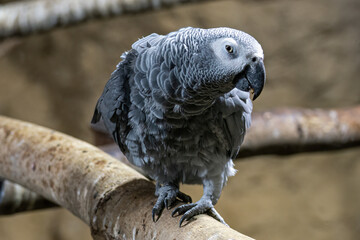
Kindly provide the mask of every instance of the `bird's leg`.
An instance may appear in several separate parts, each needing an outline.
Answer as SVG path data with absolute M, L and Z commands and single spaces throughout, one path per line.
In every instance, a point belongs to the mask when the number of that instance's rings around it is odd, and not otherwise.
M 157 183 L 156 186 L 155 194 L 158 198 L 157 201 L 154 206 L 152 212 L 152 217 L 154 222 L 156 222 L 160 217 L 164 208 L 166 207 L 168 209 L 173 206 L 177 199 L 179 199 L 184 202 L 187 203 L 191 203 L 192 201 L 191 197 L 179 191 L 179 184 L 169 183 L 163 184 Z
M 178 207 L 173 211 L 172 216 L 176 214 L 183 215 L 180 220 L 180 228 L 184 220 L 188 221 L 193 217 L 202 213 L 206 213 L 213 217 L 224 224 L 227 225 L 219 213 L 215 210 L 214 206 L 217 202 L 220 196 L 223 186 L 224 181 L 222 176 L 217 176 L 219 177 L 214 177 L 203 180 L 203 185 L 204 193 L 200 200 L 195 203 L 185 204 Z

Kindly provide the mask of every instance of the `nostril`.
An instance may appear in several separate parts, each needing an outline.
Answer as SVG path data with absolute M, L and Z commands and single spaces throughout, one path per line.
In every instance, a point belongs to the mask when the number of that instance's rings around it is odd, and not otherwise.
M 259 59 L 257 57 L 253 57 L 251 60 L 253 61 L 251 62 L 255 62 Z

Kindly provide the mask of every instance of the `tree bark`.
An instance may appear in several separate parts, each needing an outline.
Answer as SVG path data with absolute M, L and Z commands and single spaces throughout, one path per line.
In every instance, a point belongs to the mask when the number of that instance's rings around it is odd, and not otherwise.
M 28 123 L 0 116 L 0 176 L 20 184 L 25 187 L 66 208 L 81 219 L 91 227 L 91 232 L 94 239 L 209 239 L 213 238 L 220 239 L 252 239 L 237 232 L 206 215 L 201 215 L 183 227 L 179 228 L 179 218 L 172 218 L 169 210 L 164 210 L 163 214 L 157 223 L 152 222 L 151 210 L 156 200 L 154 193 L 155 185 L 133 169 L 123 164 L 92 145 L 58 132 Z
M 24 1 L 16 2 L 0 5 L 0 39 L 16 35 L 26 35 L 38 32 L 44 32 L 60 26 L 68 26 L 90 19 L 98 17 L 102 18 L 127 14 L 131 14 L 168 7 L 182 3 L 200 1 L 202 0 L 35 0 L 31 1 Z
M 238 156 L 240 158 L 268 154 L 274 154 L 279 155 L 318 151 L 327 151 L 359 146 L 360 144 L 360 106 L 339 109 L 301 109 L 303 108 L 294 109 L 284 108 L 261 112 L 253 114 L 252 121 L 252 125 L 247 134 Z

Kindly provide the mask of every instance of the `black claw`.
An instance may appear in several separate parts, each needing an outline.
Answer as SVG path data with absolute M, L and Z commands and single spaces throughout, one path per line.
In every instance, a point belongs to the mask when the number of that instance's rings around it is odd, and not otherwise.
M 175 217 L 173 216 L 177 213 L 177 209 L 175 209 L 171 214 L 172 217 Z
M 157 222 L 162 214 L 162 212 L 161 212 L 158 214 L 157 214 L 154 212 L 153 211 L 152 217 L 154 222 Z M 156 220 L 155 218 L 156 216 Z
M 168 199 L 165 199 L 164 202 L 165 208 L 168 209 L 169 209 L 169 203 Z
M 153 209 L 152 214 L 153 223 L 154 222 L 158 222 L 156 221 L 160 218 L 158 216 L 155 220 L 155 216 L 157 215 Z
M 179 223 L 179 227 L 181 227 L 184 220 L 188 220 L 187 219 L 185 215 L 183 216 L 182 216 Z
M 154 207 L 152 211 L 152 216 L 153 222 L 157 222 L 160 217 L 162 214 L 163 209 L 164 208 L 160 209 Z
M 181 227 L 183 222 L 185 221 L 189 221 L 194 215 L 192 213 L 188 214 L 185 213 L 181 218 L 179 223 L 179 227 Z
M 172 213 L 171 215 L 173 218 L 175 214 L 179 214 L 177 216 L 181 215 L 180 210 L 181 210 L 181 206 L 177 207 Z

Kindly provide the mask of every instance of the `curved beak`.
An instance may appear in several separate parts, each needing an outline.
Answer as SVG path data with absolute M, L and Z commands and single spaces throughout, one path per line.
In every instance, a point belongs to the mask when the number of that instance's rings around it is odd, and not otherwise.
M 248 66 L 239 76 L 234 78 L 234 81 L 236 78 L 237 82 L 235 87 L 243 91 L 248 91 L 253 90 L 254 95 L 253 96 L 253 101 L 260 95 L 264 86 L 266 77 L 265 68 L 263 61 L 264 60 L 260 60 L 255 63 Z

